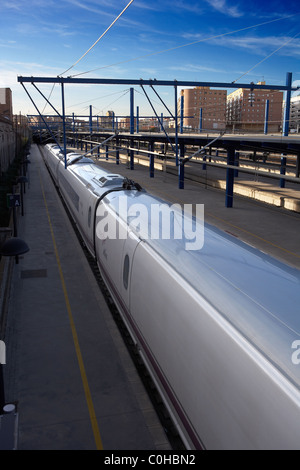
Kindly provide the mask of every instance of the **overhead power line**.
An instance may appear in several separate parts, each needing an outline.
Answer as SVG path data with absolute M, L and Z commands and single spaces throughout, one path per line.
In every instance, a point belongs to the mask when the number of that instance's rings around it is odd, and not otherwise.
M 139 56 L 135 58 L 129 59 L 112 64 L 100 67 L 84 72 L 76 74 L 69 78 L 72 78 L 92 72 L 103 69 L 122 64 L 148 57 L 168 52 L 185 47 L 197 44 L 203 42 L 219 38 L 236 33 L 244 31 L 279 21 L 293 17 L 298 15 L 299 13 L 283 17 L 282 17 L 265 22 L 257 24 L 247 27 L 225 33 L 220 34 L 206 38 L 205 38 L 185 44 L 166 49 Z
M 110 109 L 108 108 L 112 106 L 111 105 L 118 101 L 122 98 L 128 93 L 129 93 L 130 89 L 127 90 L 119 97 L 115 100 L 104 107 L 104 109 Z M 96 114 L 99 115 L 99 114 L 100 113 Z
M 73 104 L 67 107 L 70 108 L 77 106 L 84 105 L 84 104 L 94 102 L 101 99 L 104 99 L 111 96 L 122 93 L 126 92 L 130 89 L 126 89 L 124 90 L 123 90 L 116 92 L 105 95 L 103 95 L 93 98 L 88 99 L 90 100 L 86 100 L 82 102 Z
M 259 65 L 263 62 L 269 58 L 285 46 L 297 37 L 300 33 L 298 33 L 293 37 L 291 38 L 270 54 L 256 64 L 246 72 L 243 74 L 238 78 L 231 83 L 235 83 Z
M 127 5 L 117 17 L 105 31 L 90 48 L 76 61 L 73 65 L 63 72 L 60 76 L 61 76 L 70 70 L 82 60 L 94 47 L 102 38 L 111 28 L 123 14 L 128 8 L 132 3 L 135 0 L 131 0 Z

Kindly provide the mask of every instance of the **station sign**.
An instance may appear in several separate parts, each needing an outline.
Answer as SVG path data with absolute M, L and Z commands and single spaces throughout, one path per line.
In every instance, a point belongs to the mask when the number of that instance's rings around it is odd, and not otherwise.
M 10 208 L 20 207 L 21 205 L 21 201 L 20 194 L 7 194 L 7 207 Z

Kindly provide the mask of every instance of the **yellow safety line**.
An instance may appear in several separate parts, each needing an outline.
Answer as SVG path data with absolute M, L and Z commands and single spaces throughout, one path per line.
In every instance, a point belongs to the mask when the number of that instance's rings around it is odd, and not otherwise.
M 93 431 L 96 444 L 97 450 L 103 450 L 103 446 L 99 430 L 96 416 L 93 403 L 89 386 L 82 356 L 79 344 L 78 337 L 72 314 L 70 303 L 64 278 L 61 264 L 53 229 L 48 207 L 45 194 L 40 172 L 39 172 L 40 182 L 45 206 L 48 220 L 56 258 L 57 263 L 64 296 L 69 319 L 74 343 L 80 371 L 83 385 Z

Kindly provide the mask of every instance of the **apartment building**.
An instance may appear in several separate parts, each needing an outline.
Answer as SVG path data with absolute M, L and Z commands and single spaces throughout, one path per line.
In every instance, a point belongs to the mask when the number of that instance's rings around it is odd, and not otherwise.
M 226 124 L 226 102 L 227 92 L 226 90 L 212 89 L 209 87 L 204 87 L 196 87 L 192 89 L 185 89 L 181 90 L 181 95 L 184 99 L 184 116 L 183 125 L 186 127 L 197 130 L 200 128 L 204 130 L 225 130 Z M 202 116 L 201 123 L 200 120 L 200 116 Z
M 299 133 L 300 131 L 300 95 L 291 98 L 290 117 L 290 126 L 289 126 L 291 131 Z
M 12 101 L 12 92 L 10 88 L 0 88 L 0 116 L 11 121 L 12 121 L 13 114 Z
M 259 89 L 245 89 L 239 88 L 227 96 L 226 118 L 227 126 L 230 130 L 239 130 L 257 132 L 261 132 L 264 130 L 266 103 L 267 99 L 269 102 L 268 129 L 271 132 L 279 132 L 282 124 L 283 92 L 275 90 Z M 264 81 L 256 83 L 259 85 L 265 85 Z

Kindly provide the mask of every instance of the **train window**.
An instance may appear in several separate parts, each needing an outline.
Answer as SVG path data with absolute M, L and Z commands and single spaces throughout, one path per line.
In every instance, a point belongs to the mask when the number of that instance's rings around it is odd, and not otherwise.
M 123 275 L 123 284 L 125 289 L 129 288 L 128 287 L 129 273 L 129 257 L 126 253 L 125 259 L 124 257 Z
M 92 210 L 91 212 L 91 207 L 90 205 L 88 212 L 88 227 L 92 226 L 91 225 L 91 214 Z

